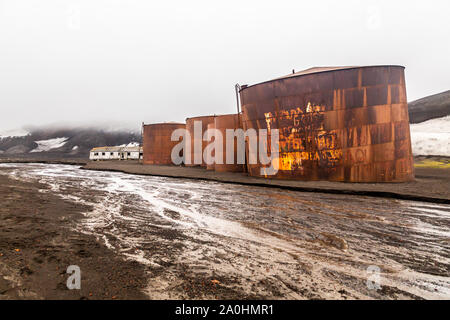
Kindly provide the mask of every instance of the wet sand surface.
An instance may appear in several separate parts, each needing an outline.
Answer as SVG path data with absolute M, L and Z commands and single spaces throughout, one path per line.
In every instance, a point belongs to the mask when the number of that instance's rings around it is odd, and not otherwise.
M 305 192 L 226 184 L 218 182 L 132 175 L 114 172 L 80 170 L 77 166 L 33 164 L 0 164 L 0 173 L 2 205 L 0 211 L 0 298 L 103 299 L 147 298 L 154 299 L 450 299 L 450 205 L 382 198 Z M 79 265 L 82 272 L 82 290 L 67 290 L 65 269 L 70 265 Z M 367 269 L 372 270 L 379 268 L 380 289 L 368 286 L 367 280 L 377 280 Z

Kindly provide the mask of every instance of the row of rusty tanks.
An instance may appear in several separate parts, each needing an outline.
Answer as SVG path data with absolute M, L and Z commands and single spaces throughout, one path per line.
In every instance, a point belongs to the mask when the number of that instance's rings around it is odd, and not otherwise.
M 171 151 L 178 141 L 171 142 L 171 132 L 182 127 L 188 132 L 191 152 L 184 155 L 184 163 L 188 166 L 197 166 L 220 172 L 247 172 L 252 176 L 281 179 L 342 181 L 347 182 L 401 182 L 414 180 L 414 173 L 404 72 L 404 66 L 366 66 L 362 67 L 338 67 L 312 68 L 283 77 L 250 86 L 243 86 L 239 91 L 242 113 L 218 116 L 208 116 L 188 118 L 185 124 L 166 123 L 143 126 L 144 164 L 172 164 Z M 226 129 L 244 129 L 267 130 L 267 144 L 270 150 L 271 137 L 277 128 L 279 135 L 278 158 L 273 159 L 278 169 L 273 176 L 264 174 L 266 166 L 260 163 L 240 165 L 235 160 L 234 164 L 226 164 L 225 142 L 221 149 L 218 144 L 211 157 L 222 158 L 224 163 L 207 163 L 204 158 L 205 149 L 211 142 L 203 138 L 208 129 L 217 129 L 226 138 Z M 246 143 L 246 157 L 249 158 L 249 147 Z M 235 139 L 235 158 L 237 147 Z
M 218 146 L 210 152 L 205 152 L 205 148 L 210 144 L 216 143 L 214 136 L 205 140 L 202 138 L 209 133 L 208 129 L 217 129 L 225 139 L 227 129 L 237 129 L 242 127 L 240 116 L 236 114 L 230 114 L 228 115 L 194 117 L 186 119 L 186 124 L 178 123 L 164 123 L 143 125 L 143 163 L 157 165 L 171 165 L 173 162 L 171 157 L 172 151 L 179 141 L 172 141 L 172 133 L 178 129 L 185 129 L 189 133 L 189 137 L 184 137 L 190 141 L 190 146 L 185 145 L 184 150 L 190 149 L 191 153 L 187 152 L 183 155 L 185 165 L 189 167 L 199 166 L 211 170 L 215 170 L 221 172 L 240 172 L 244 171 L 244 165 L 237 164 L 237 154 L 235 151 L 233 164 L 226 164 L 226 147 L 225 142 L 220 149 Z M 215 158 L 221 157 L 223 164 L 217 163 L 213 161 L 205 161 L 203 154 L 211 155 Z M 234 150 L 237 150 L 237 138 L 234 138 Z
M 279 171 L 274 175 L 265 177 L 270 178 L 304 180 L 321 180 L 355 182 L 401 182 L 414 180 L 414 173 L 404 72 L 404 66 L 367 66 L 365 67 L 346 67 L 312 68 L 280 78 L 250 86 L 243 86 L 240 91 L 244 130 L 253 129 L 267 129 L 269 142 L 272 129 L 279 129 Z M 260 164 L 248 164 L 247 168 L 250 176 L 264 176 L 264 166 Z

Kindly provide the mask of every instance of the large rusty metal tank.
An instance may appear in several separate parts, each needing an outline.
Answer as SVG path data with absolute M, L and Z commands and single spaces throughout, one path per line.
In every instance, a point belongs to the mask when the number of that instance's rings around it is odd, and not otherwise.
M 207 156 L 207 160 L 208 158 L 206 169 L 209 170 L 215 170 L 215 163 L 210 158 L 208 154 Z M 207 125 L 208 132 L 212 132 L 210 130 L 216 129 L 215 128 L 215 123 L 211 123 Z M 212 140 L 208 143 L 214 143 L 215 139 L 216 138 L 209 135 L 208 136 L 208 140 Z M 214 149 L 211 153 L 211 157 L 215 157 L 215 151 Z
M 216 150 L 215 155 L 216 159 L 222 159 L 223 165 L 216 162 L 215 167 L 215 171 L 220 172 L 244 172 L 244 164 L 238 164 L 237 157 L 237 138 L 234 139 L 234 160 L 233 164 L 226 164 L 226 130 L 231 129 L 235 130 L 238 129 L 242 129 L 242 124 L 240 119 L 240 115 L 236 114 L 229 114 L 215 117 L 215 128 L 220 131 L 224 139 L 223 146 L 222 150 L 216 146 Z
M 143 164 L 164 165 L 168 165 L 173 164 L 171 157 L 172 150 L 180 141 L 171 141 L 171 136 L 174 130 L 179 129 L 185 129 L 186 125 L 182 123 L 159 123 L 157 124 L 151 124 L 143 125 Z
M 191 153 L 185 155 L 185 165 L 190 167 L 195 166 L 200 166 L 205 168 L 207 167 L 206 163 L 203 158 L 203 154 L 204 150 L 209 143 L 207 141 L 203 141 L 203 134 L 208 130 L 208 124 L 214 123 L 215 116 L 202 116 L 198 117 L 186 118 L 186 129 L 189 133 L 191 138 Z M 197 138 L 196 138 L 194 130 L 194 126 L 196 121 L 201 122 L 202 132 L 202 136 Z M 201 157 L 202 164 L 195 164 L 195 157 Z M 201 144 L 201 150 L 195 148 L 196 142 L 197 142 L 200 147 Z
M 243 115 L 243 129 L 268 129 L 269 139 L 271 130 L 279 129 L 280 140 L 279 147 L 279 172 L 267 178 L 310 180 L 323 180 L 353 182 L 401 182 L 413 180 L 414 176 L 404 72 L 404 66 L 366 66 L 362 67 L 338 67 L 312 68 L 273 80 L 250 86 L 242 87 L 240 93 Z M 260 169 L 266 166 L 248 164 L 249 175 L 262 176 Z

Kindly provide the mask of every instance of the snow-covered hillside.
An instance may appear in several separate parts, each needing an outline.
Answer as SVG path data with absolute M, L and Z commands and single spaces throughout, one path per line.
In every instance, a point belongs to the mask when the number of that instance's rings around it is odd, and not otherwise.
M 450 116 L 446 116 L 446 117 L 429 120 L 424 122 L 410 125 L 413 155 L 425 155 L 446 156 L 450 157 Z
M 31 128 L 26 130 L 18 130 L 0 131 L 0 158 L 16 157 L 37 158 L 55 158 L 68 157 L 89 158 L 89 152 L 93 147 L 136 144 L 141 138 L 139 132 L 121 131 L 110 131 L 94 128 L 70 128 L 43 127 L 39 128 Z

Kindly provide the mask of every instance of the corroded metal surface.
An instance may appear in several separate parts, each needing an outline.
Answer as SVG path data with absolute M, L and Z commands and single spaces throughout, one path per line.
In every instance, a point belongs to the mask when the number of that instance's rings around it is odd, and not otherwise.
M 203 152 L 206 147 L 209 143 L 207 141 L 203 141 L 203 134 L 208 130 L 208 124 L 214 123 L 215 116 L 202 116 L 196 117 L 186 119 L 186 128 L 187 132 L 189 132 L 191 140 L 190 164 L 186 159 L 190 156 L 186 153 L 185 161 L 186 166 L 197 166 L 206 167 L 206 163 L 203 158 Z M 198 137 L 195 136 L 194 125 L 196 121 L 200 121 L 202 125 L 202 135 Z M 195 156 L 202 158 L 202 164 L 195 164 Z M 202 145 L 201 149 L 196 150 L 195 145 Z
M 238 164 L 237 157 L 237 138 L 234 139 L 234 159 L 233 164 L 226 164 L 226 156 L 227 158 L 226 149 L 226 130 L 229 129 L 235 130 L 243 127 L 240 121 L 240 116 L 237 114 L 230 114 L 228 115 L 223 115 L 215 117 L 215 128 L 220 131 L 224 140 L 223 146 L 222 150 L 216 146 L 216 160 L 220 158 L 222 159 L 222 165 L 216 162 L 215 167 L 215 171 L 222 172 L 244 172 L 244 164 Z
M 311 180 L 324 180 L 354 182 L 400 182 L 414 180 L 413 158 L 411 148 L 404 70 L 402 66 L 373 66 L 369 67 L 351 67 L 293 75 L 243 88 L 240 92 L 243 114 L 243 129 L 267 129 L 270 137 L 270 130 L 279 129 L 280 141 L 279 172 L 272 178 Z M 248 165 L 249 174 L 253 176 L 261 176 L 260 170 L 262 165 Z
M 181 123 L 162 123 L 158 124 L 153 124 L 143 125 L 143 164 L 152 164 L 165 165 L 172 164 L 171 154 L 173 147 L 179 143 L 178 141 L 171 141 L 172 132 L 177 129 L 185 129 L 186 125 Z
M 206 169 L 209 170 L 215 170 L 215 163 L 210 158 L 208 153 L 207 160 L 208 158 Z M 215 128 L 215 124 L 213 123 L 211 123 L 207 125 L 208 132 L 212 132 L 210 130 L 216 129 Z M 216 138 L 209 135 L 208 136 L 208 140 L 210 139 L 212 140 L 208 143 L 214 143 L 215 139 Z M 215 157 L 215 150 L 212 150 L 211 155 L 213 157 Z M 209 163 L 211 164 L 208 164 Z

